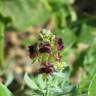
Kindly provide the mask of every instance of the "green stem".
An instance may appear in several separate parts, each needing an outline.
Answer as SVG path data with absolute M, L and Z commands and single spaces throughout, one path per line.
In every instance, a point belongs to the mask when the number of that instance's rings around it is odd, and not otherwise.
M 45 96 L 49 96 L 49 91 L 48 80 L 48 76 L 47 74 L 46 81 L 46 91 Z
M 47 73 L 46 76 L 46 80 L 45 78 L 46 86 L 46 93 L 45 91 L 44 96 L 48 96 L 48 92 L 49 94 L 48 89 L 48 82 Z
M 3 67 L 4 61 L 4 26 L 3 22 L 0 21 L 0 67 Z
M 41 2 L 48 11 L 51 12 L 52 10 L 52 9 L 48 1 L 46 0 L 41 0 Z
M 46 77 L 46 96 L 48 96 L 48 79 Z

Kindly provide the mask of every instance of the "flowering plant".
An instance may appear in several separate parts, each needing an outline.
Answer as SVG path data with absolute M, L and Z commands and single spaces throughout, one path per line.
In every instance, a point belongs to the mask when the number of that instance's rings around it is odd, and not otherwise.
M 57 68 L 59 63 L 59 66 L 61 61 L 62 61 L 61 56 L 60 54 L 63 49 L 64 49 L 64 45 L 63 44 L 62 39 L 54 35 L 53 34 L 53 33 L 49 31 L 44 29 L 45 30 L 41 31 L 39 37 L 38 35 L 38 39 L 36 43 L 32 45 L 28 46 L 29 55 L 32 60 L 35 58 L 36 61 L 37 59 L 40 64 L 40 67 L 37 72 L 37 73 L 41 73 L 50 74 L 52 75 L 55 70 L 55 69 L 59 69 Z
M 61 72 L 63 70 L 64 66 L 62 63 L 63 61 L 62 62 L 63 57 L 61 55 L 62 50 L 63 52 L 64 47 L 62 39 L 56 36 L 51 32 L 48 30 L 43 29 L 40 33 L 38 37 L 38 40 L 33 44 L 28 46 L 29 57 L 35 62 L 32 62 L 33 64 L 38 61 L 39 66 L 35 73 L 39 74 L 34 76 L 36 76 L 39 78 L 39 82 L 37 79 L 37 83 L 36 83 L 33 78 L 33 82 L 32 79 L 31 81 L 27 74 L 25 75 L 24 79 L 27 85 L 34 90 L 39 90 L 39 94 L 42 93 L 42 96 L 54 96 L 52 95 L 56 96 L 57 93 L 55 91 L 55 93 L 51 90 L 55 90 L 55 89 L 60 91 L 58 96 L 63 93 L 63 90 L 62 89 L 58 89 L 59 87 L 57 89 L 58 84 L 62 81 L 62 83 L 64 78 L 61 79 L 59 83 L 59 81 L 60 80 L 56 78 L 59 76 L 54 76 L 58 74 L 57 72 Z M 39 85 L 41 86 L 37 87 L 39 83 Z M 57 82 L 58 82 L 57 85 L 56 82 Z M 33 77 L 35 78 L 37 77 Z M 54 83 L 52 83 L 53 81 Z M 43 84 L 40 84 L 41 83 Z

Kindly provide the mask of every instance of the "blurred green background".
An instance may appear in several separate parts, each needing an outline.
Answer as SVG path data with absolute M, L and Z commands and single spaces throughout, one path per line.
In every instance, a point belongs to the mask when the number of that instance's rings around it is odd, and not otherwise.
M 2 29 L 0 33 L 1 35 L 0 40 L 0 57 L 1 59 L 0 64 L 2 61 L 2 57 L 4 60 L 4 61 L 8 63 L 8 61 L 13 60 L 15 63 L 14 67 L 15 66 L 19 71 L 19 75 L 27 70 L 30 74 L 31 73 L 30 69 L 29 69 L 25 67 L 22 69 L 21 65 L 26 63 L 25 59 L 27 55 L 26 54 L 26 49 L 24 45 L 26 42 L 22 45 L 22 40 L 25 40 L 29 38 L 34 38 L 33 34 L 37 33 L 43 28 L 45 28 L 52 31 L 53 32 L 58 36 L 60 36 L 63 40 L 65 48 L 64 52 L 62 52 L 62 56 L 64 59 L 64 61 L 70 69 L 70 80 L 73 84 L 77 84 L 78 86 L 74 93 L 76 95 L 71 95 L 74 96 L 83 96 L 82 93 L 86 93 L 88 91 L 88 87 L 96 71 L 96 10 L 95 3 L 96 5 L 96 0 L 45 0 L 0 0 L 0 29 Z M 5 54 L 4 58 L 1 56 L 3 56 L 2 50 L 4 49 Z M 4 35 L 2 39 L 2 34 Z M 84 76 L 81 75 L 83 74 Z M 83 95 L 86 96 L 88 95 Z

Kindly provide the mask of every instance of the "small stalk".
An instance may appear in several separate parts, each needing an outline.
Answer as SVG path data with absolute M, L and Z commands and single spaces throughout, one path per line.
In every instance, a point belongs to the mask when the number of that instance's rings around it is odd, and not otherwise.
M 46 96 L 48 96 L 48 81 L 47 83 L 48 80 L 46 78 Z
M 46 80 L 45 78 L 46 84 L 46 92 L 44 96 L 48 96 L 49 92 L 48 91 L 49 87 L 48 89 L 49 85 L 48 87 L 48 76 L 47 78 L 48 75 L 46 73 Z
M 0 68 L 3 67 L 4 63 L 4 23 L 0 21 Z

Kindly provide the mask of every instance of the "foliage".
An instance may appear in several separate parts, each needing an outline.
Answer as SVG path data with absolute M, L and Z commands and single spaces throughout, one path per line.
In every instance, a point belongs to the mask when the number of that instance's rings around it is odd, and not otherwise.
M 7 86 L 4 86 L 1 82 L 0 84 L 0 96 L 13 96 L 11 92 L 5 87 Z
M 60 73 L 54 73 L 54 74 L 53 78 L 49 76 L 48 78 L 51 83 L 50 86 L 50 94 L 53 96 L 63 96 L 67 96 L 67 95 L 63 95 L 64 92 L 64 94 L 68 92 L 69 93 L 68 96 L 84 96 L 88 95 L 91 96 L 95 96 L 94 93 L 96 88 L 95 87 L 96 76 L 94 75 L 96 72 L 96 26 L 95 22 L 96 22 L 95 16 L 87 14 L 83 14 L 87 12 L 92 13 L 87 10 L 88 9 L 93 9 L 91 8 L 86 4 L 90 1 L 84 3 L 85 7 L 88 6 L 88 8 L 85 8 L 84 12 L 77 12 L 76 8 L 81 8 L 78 10 L 82 10 L 81 6 L 77 4 L 75 8 L 74 6 L 75 2 L 71 2 L 74 0 L 0 0 L 0 66 L 4 60 L 4 55 L 3 51 L 4 47 L 4 30 L 11 26 L 12 27 L 19 31 L 24 30 L 31 26 L 33 27 L 37 25 L 41 26 L 41 27 L 45 25 L 46 21 L 51 20 L 52 24 L 51 26 L 54 31 L 54 34 L 61 37 L 62 38 L 64 43 L 65 49 L 61 54 L 64 60 L 63 60 L 65 65 L 64 70 Z M 25 81 L 28 87 L 32 89 L 32 93 L 29 88 L 29 90 L 24 90 L 27 95 L 28 96 L 33 96 L 32 94 L 42 95 L 45 91 L 46 85 L 44 81 L 43 83 L 42 76 L 39 76 L 35 78 L 30 79 L 28 75 L 26 74 L 24 78 Z M 68 80 L 72 77 L 73 78 L 77 75 L 78 71 L 80 68 L 84 69 L 83 75 L 79 83 L 77 84 L 70 84 L 70 80 Z M 0 96 L 4 96 L 1 94 L 6 94 L 7 90 L 8 92 L 6 96 L 10 93 L 6 88 L 4 85 L 0 84 L 0 90 L 4 90 L 4 92 L 0 93 Z M 74 53 L 76 58 L 75 57 L 76 60 L 70 64 L 69 60 L 70 61 L 71 61 L 69 57 L 71 53 Z M 30 43 L 31 44 L 35 44 L 33 43 L 37 41 L 24 40 L 22 43 L 25 45 Z M 64 76 L 60 82 L 58 79 L 58 75 L 60 75 L 61 73 L 63 77 Z M 11 82 L 13 77 L 12 76 L 8 79 L 9 81 L 4 84 L 8 86 L 8 82 Z M 66 80 L 67 76 L 69 79 Z M 2 73 L 0 69 L 0 74 Z M 56 82 L 55 84 L 51 82 Z M 78 0 L 78 2 L 82 2 L 80 1 Z M 13 21 L 10 23 L 8 22 Z M 8 74 L 7 77 L 9 76 Z
M 96 91 L 95 83 L 96 85 L 96 76 L 95 74 L 90 84 L 88 91 L 88 95 L 91 96 L 95 96 L 96 94 L 95 89 Z
M 9 0 L 7 1 L 2 1 L 2 6 L 4 6 L 3 11 L 2 9 L 2 14 L 5 16 L 10 16 L 12 18 L 13 22 L 12 24 L 14 24 L 12 25 L 21 30 L 27 29 L 26 28 L 26 27 L 39 24 L 39 25 L 43 23 L 49 15 L 48 14 L 46 11 L 46 8 L 45 11 L 42 5 L 43 4 L 39 2 L 41 1 L 35 0 Z
M 68 76 L 65 80 L 65 76 L 69 74 L 65 74 L 60 72 L 61 73 L 54 73 L 54 75 L 52 76 L 49 75 L 48 77 L 48 81 L 46 86 L 46 81 L 44 79 L 42 75 L 36 76 L 37 77 L 32 77 L 32 79 L 27 75 L 29 74 L 25 74 L 24 80 L 28 87 L 32 89 L 32 94 L 31 92 L 30 96 L 36 96 L 34 95 L 43 96 L 46 92 L 46 88 L 48 88 L 48 93 L 49 91 L 48 96 L 60 96 L 67 95 L 71 94 L 71 92 L 74 87 L 74 86 L 68 84 L 67 79 L 68 81 Z

